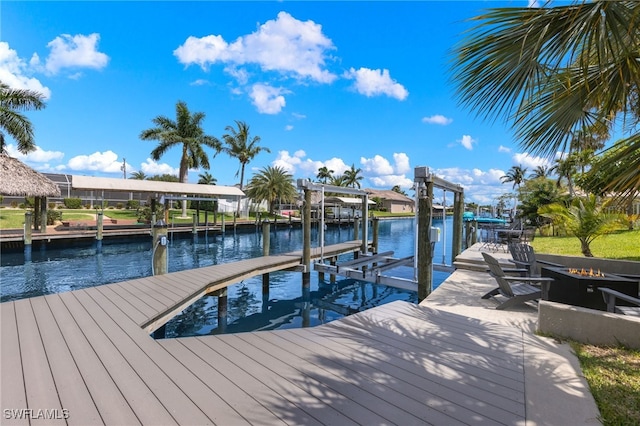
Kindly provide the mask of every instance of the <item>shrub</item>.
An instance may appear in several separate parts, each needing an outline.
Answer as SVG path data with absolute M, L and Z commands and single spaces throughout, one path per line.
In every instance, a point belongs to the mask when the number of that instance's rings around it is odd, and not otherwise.
M 33 197 L 25 197 L 25 201 L 24 205 L 29 208 L 33 208 L 35 204 L 35 198 Z
M 11 201 L 10 206 L 13 208 L 17 208 L 18 206 L 18 202 L 14 200 L 15 201 Z
M 120 210 L 123 209 L 124 205 L 123 203 L 117 203 L 115 207 L 115 208 Z
M 135 210 L 139 209 L 140 205 L 140 201 L 138 200 L 128 200 L 126 206 L 127 209 L 131 210 Z
M 87 204 L 83 207 L 86 209 L 90 209 L 92 208 L 91 204 Z
M 82 207 L 82 200 L 79 198 L 65 198 L 64 197 L 63 202 L 66 208 L 71 209 L 81 209 Z
M 49 202 L 48 205 L 48 209 L 55 209 L 57 207 L 57 203 L 53 202 Z
M 47 210 L 47 225 L 54 225 L 56 221 L 58 221 L 62 219 L 62 212 L 54 210 Z

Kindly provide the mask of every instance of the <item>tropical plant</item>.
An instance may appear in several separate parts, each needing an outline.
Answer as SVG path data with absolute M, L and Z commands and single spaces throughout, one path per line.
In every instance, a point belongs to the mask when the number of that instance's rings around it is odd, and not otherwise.
M 595 195 L 591 195 L 587 197 L 575 197 L 569 206 L 563 203 L 555 203 L 540 207 L 539 214 L 549 218 L 562 227 L 568 234 L 576 237 L 580 240 L 581 246 L 581 251 L 585 257 L 593 257 L 590 247 L 590 243 L 598 237 L 619 229 L 620 225 L 624 225 L 624 217 L 620 214 L 606 212 L 607 203 L 600 203 Z
M 198 184 L 212 185 L 216 185 L 217 181 L 218 180 L 214 177 L 208 172 L 203 172 L 205 173 L 199 174 L 199 177 Z
M 577 172 L 576 157 L 570 154 L 569 155 L 562 157 L 557 158 L 555 164 L 551 169 L 551 171 L 556 173 L 557 177 L 556 184 L 559 188 L 562 186 L 564 181 L 566 181 L 569 193 L 572 197 L 575 196 L 574 183 L 574 177 Z
M 245 170 L 245 166 L 258 154 L 263 151 L 270 152 L 269 148 L 263 147 L 258 145 L 261 140 L 260 136 L 249 137 L 249 126 L 244 122 L 235 120 L 237 129 L 231 126 L 227 126 L 225 130 L 230 133 L 223 134 L 222 138 L 225 144 L 221 149 L 231 157 L 238 159 L 240 167 L 235 176 L 240 176 L 240 190 L 243 190 L 243 183 Z
M 345 171 L 343 175 L 344 179 L 344 186 L 350 187 L 354 187 L 360 188 L 361 186 L 360 181 L 364 178 L 361 175 L 362 170 L 359 168 L 356 169 L 354 164 L 352 164 L 351 168 Z
M 5 132 L 17 142 L 17 148 L 23 155 L 36 150 L 32 125 L 29 119 L 20 112 L 27 110 L 39 110 L 45 107 L 43 95 L 35 91 L 10 88 L 8 85 L 0 81 L 0 153 L 6 153 L 5 138 Z
M 522 166 L 512 166 L 506 174 L 499 179 L 503 182 L 501 183 L 513 182 L 513 188 L 520 188 L 521 184 L 527 179 L 525 177 L 527 170 L 526 168 L 522 168 Z
M 287 172 L 284 168 L 276 166 L 267 166 L 252 177 L 247 186 L 246 194 L 255 201 L 259 203 L 263 201 L 267 201 L 269 205 L 269 213 L 273 214 L 275 207 L 277 201 L 288 203 L 294 202 L 297 196 L 297 192 L 293 182 L 293 176 Z
M 540 226 L 550 221 L 539 215 L 538 211 L 541 206 L 562 202 L 568 198 L 562 197 L 559 192 L 559 188 L 552 179 L 544 178 L 540 178 L 526 181 L 519 192 L 519 215 L 525 223 L 535 226 Z
M 548 177 L 551 172 L 550 168 L 548 166 L 542 165 L 538 165 L 534 170 L 529 176 L 529 179 L 546 178 Z
M 400 194 L 407 196 L 407 193 L 399 186 L 401 185 L 395 185 L 390 189 L 393 191 Z
M 147 179 L 147 175 L 142 171 L 136 171 L 131 173 L 129 179 L 139 180 L 143 180 Z
M 214 156 L 221 151 L 221 144 L 217 138 L 205 134 L 202 128 L 202 123 L 205 117 L 205 113 L 199 112 L 191 113 L 184 101 L 178 101 L 176 105 L 176 121 L 164 116 L 157 116 L 152 120 L 156 127 L 142 131 L 139 137 L 143 140 L 156 140 L 160 142 L 156 148 L 151 151 L 152 160 L 158 161 L 171 147 L 180 146 L 182 150 L 179 172 L 179 182 L 186 183 L 188 179 L 188 170 L 198 168 L 209 169 L 210 165 L 208 156 L 204 149 L 205 146 L 215 150 Z M 183 209 L 182 214 L 186 217 L 186 201 L 182 203 Z
M 637 23 L 640 19 L 640 2 L 597 0 L 553 7 L 531 8 L 525 7 L 492 9 L 472 19 L 477 23 L 454 50 L 453 76 L 460 102 L 490 120 L 501 118 L 510 123 L 521 146 L 529 152 L 553 157 L 557 152 L 570 152 L 572 140 L 578 132 L 596 129 L 599 138 L 605 140 L 622 122 L 628 136 L 614 143 L 617 152 L 606 160 L 605 167 L 613 169 L 616 162 L 629 157 L 630 167 L 618 172 L 607 184 L 607 189 L 625 197 L 634 196 L 640 188 L 640 135 L 637 125 L 640 121 L 640 34 Z
M 346 179 L 345 175 L 333 175 L 329 177 L 329 184 L 333 186 L 344 187 L 346 187 Z
M 156 175 L 148 177 L 147 176 L 147 180 L 153 181 L 174 182 L 180 182 L 179 178 L 177 176 L 169 174 L 163 174 L 161 175 Z
M 316 177 L 318 180 L 325 184 L 327 183 L 327 180 L 332 178 L 334 171 L 329 169 L 325 166 L 321 166 L 318 170 Z

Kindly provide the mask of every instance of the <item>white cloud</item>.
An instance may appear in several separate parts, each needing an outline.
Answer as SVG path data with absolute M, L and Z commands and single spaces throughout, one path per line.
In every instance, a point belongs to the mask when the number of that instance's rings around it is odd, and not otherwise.
M 197 86 L 210 85 L 210 83 L 208 80 L 204 79 L 198 79 L 190 83 L 191 86 Z
M 296 170 L 297 166 L 301 164 L 302 160 L 307 154 L 302 150 L 296 151 L 291 157 L 289 151 L 283 150 L 278 152 L 276 159 L 272 162 L 272 166 L 276 167 L 280 167 L 293 175 Z
M 502 184 L 500 178 L 505 174 L 504 171 L 497 169 L 482 170 L 476 168 L 471 170 L 458 168 L 445 168 L 432 170 L 435 175 L 453 183 L 461 185 L 464 190 L 465 202 L 475 202 L 481 204 L 495 204 L 497 197 L 508 192 L 511 188 Z
M 376 187 L 381 188 L 388 189 L 392 188 L 397 185 L 405 189 L 411 188 L 413 185 L 413 180 L 403 175 L 388 175 L 384 176 L 378 176 L 369 178 L 369 181 Z
M 250 95 L 252 102 L 260 113 L 267 114 L 278 114 L 286 104 L 283 94 L 290 93 L 285 89 L 272 87 L 272 86 L 261 84 L 253 84 Z
M 165 163 L 160 164 L 156 162 L 150 158 L 147 158 L 145 162 L 141 164 L 140 168 L 142 172 L 149 176 L 158 175 L 168 174 L 176 176 L 179 176 L 179 168 L 174 168 L 169 165 Z
M 107 65 L 109 58 L 107 55 L 97 50 L 97 44 L 101 35 L 94 33 L 89 35 L 78 34 L 73 36 L 66 34 L 57 37 L 46 45 L 51 49 L 45 65 L 46 70 L 54 74 L 65 68 L 75 68 L 79 67 L 84 68 L 102 69 Z
M 284 129 L 286 131 L 290 131 L 294 129 L 294 126 L 292 125 L 286 125 Z
M 71 158 L 67 164 L 68 168 L 72 170 L 83 170 L 96 171 L 108 173 L 121 173 L 121 169 L 122 163 L 118 161 L 118 157 L 117 154 L 110 150 L 105 152 L 98 152 L 88 155 L 81 155 Z
M 19 152 L 16 147 L 12 144 L 8 144 L 6 147 L 9 156 L 16 158 L 24 162 L 44 163 L 55 160 L 60 161 L 64 157 L 64 153 L 57 151 L 45 151 L 38 146 L 35 147 L 35 151 L 29 153 L 25 155 Z
M 366 68 L 361 68 L 357 70 L 350 68 L 350 70 L 344 73 L 344 77 L 350 79 L 355 79 L 354 87 L 357 92 L 368 97 L 383 95 L 395 98 L 399 100 L 403 100 L 407 98 L 408 92 L 405 88 L 390 77 L 390 73 L 387 69 L 381 70 L 380 69 L 374 70 Z
M 478 142 L 469 135 L 464 135 L 463 134 L 462 139 L 458 140 L 458 141 L 462 146 L 468 150 L 472 150 L 474 144 L 478 144 L 476 143 Z
M 512 159 L 515 165 L 518 165 L 528 169 L 534 169 L 539 166 L 550 166 L 551 162 L 548 158 L 536 156 L 532 156 L 525 152 L 526 153 L 517 153 L 512 156 Z
M 500 145 L 498 149 L 498 152 L 510 153 L 511 151 L 511 149 L 502 145 Z
M 200 38 L 191 36 L 173 52 L 180 62 L 186 65 L 197 64 L 205 70 L 211 65 L 219 62 L 227 64 L 240 65 L 256 64 L 264 71 L 272 71 L 298 78 L 324 83 L 330 83 L 336 79 L 335 75 L 324 69 L 329 51 L 335 49 L 333 42 L 322 33 L 322 26 L 310 20 L 304 22 L 296 19 L 286 12 L 280 12 L 275 20 L 270 20 L 259 26 L 255 32 L 238 38 L 230 44 L 221 35 L 211 35 Z
M 301 119 L 306 119 L 306 115 L 298 113 L 292 113 L 292 116 L 295 118 L 300 120 Z
M 393 168 L 390 163 L 387 159 L 379 155 L 375 155 L 373 158 L 369 159 L 362 157 L 361 156 L 360 163 L 363 167 L 363 172 L 374 175 L 389 175 L 394 173 Z
M 335 175 L 340 175 L 350 168 L 341 158 L 334 157 L 326 161 L 322 162 L 322 165 L 327 167 L 329 170 L 333 170 Z
M 434 124 L 443 125 L 445 126 L 452 123 L 453 119 L 445 117 L 445 116 L 438 114 L 428 117 L 424 117 L 422 120 L 423 123 Z
M 19 57 L 16 51 L 10 48 L 7 42 L 0 41 L 0 81 L 15 89 L 28 90 L 32 90 L 42 94 L 46 101 L 51 97 L 51 93 L 50 89 L 46 87 L 37 79 L 30 76 L 34 70 L 34 63 L 33 59 L 28 65 L 26 61 Z
M 400 174 L 404 174 L 410 172 L 411 170 L 409 161 L 409 157 L 404 153 L 394 153 L 393 156 L 395 164 L 394 168 L 396 173 Z

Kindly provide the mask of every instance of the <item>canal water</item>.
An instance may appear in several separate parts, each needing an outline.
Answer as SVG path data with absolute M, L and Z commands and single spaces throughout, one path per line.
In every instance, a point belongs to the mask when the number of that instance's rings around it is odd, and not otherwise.
M 218 324 L 218 297 L 206 296 L 179 314 L 165 326 L 165 337 L 174 337 L 312 326 L 328 322 L 346 315 L 396 300 L 418 302 L 415 292 L 338 277 L 335 282 L 321 281 L 315 271 L 311 275 L 311 288 L 303 289 L 301 273 L 289 272 L 270 273 L 269 292 L 263 292 L 261 276 L 248 279 L 229 287 L 226 324 Z M 152 246 L 150 240 L 146 242 L 105 243 L 100 254 L 95 247 L 48 248 L 33 251 L 31 261 L 25 262 L 23 253 L 2 253 L 0 260 L 1 302 L 73 290 L 139 278 L 151 275 Z M 262 231 L 257 228 L 253 231 L 233 232 L 198 238 L 170 238 L 169 251 L 169 272 L 215 265 L 255 257 L 262 255 Z M 395 257 L 405 257 L 414 254 L 415 219 L 381 220 L 379 226 L 379 252 L 393 250 Z M 302 249 L 302 229 L 293 229 L 283 224 L 272 228 L 270 239 L 271 255 Z M 353 240 L 353 227 L 344 226 L 340 228 L 329 227 L 325 233 L 325 245 Z M 434 262 L 442 262 L 445 247 L 445 261 L 450 264 L 451 219 L 448 218 L 443 235 L 448 242 L 436 244 Z M 407 267 L 386 271 L 386 275 L 412 278 L 413 270 Z M 446 273 L 434 272 L 434 288 L 448 277 Z M 318 229 L 312 229 L 312 246 L 318 245 Z M 443 221 L 434 221 L 434 225 L 443 229 Z

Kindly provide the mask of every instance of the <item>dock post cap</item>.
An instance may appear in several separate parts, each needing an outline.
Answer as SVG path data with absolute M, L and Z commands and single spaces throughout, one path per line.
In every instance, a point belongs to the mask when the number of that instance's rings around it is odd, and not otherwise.
M 162 219 L 158 219 L 154 225 L 155 228 L 165 228 L 167 227 L 167 223 Z

